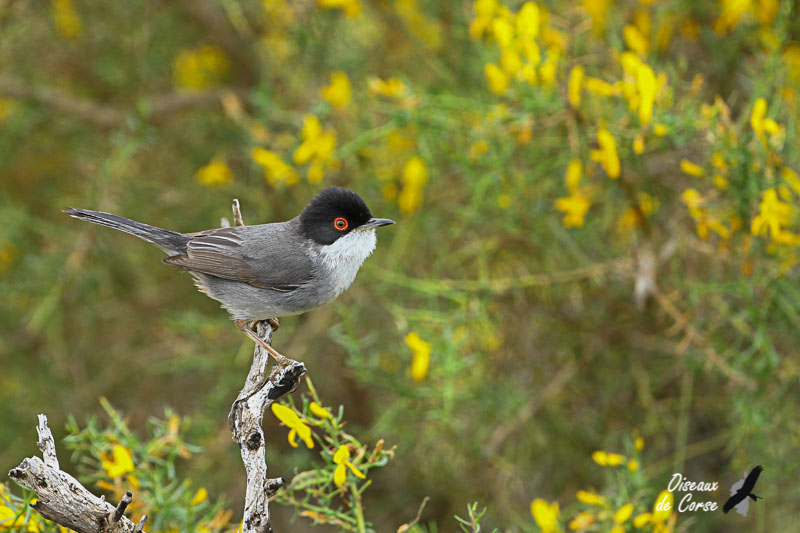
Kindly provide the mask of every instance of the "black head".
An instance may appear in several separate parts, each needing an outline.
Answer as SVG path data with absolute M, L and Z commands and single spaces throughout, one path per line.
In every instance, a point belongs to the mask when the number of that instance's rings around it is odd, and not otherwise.
M 299 217 L 302 233 L 308 238 L 322 245 L 331 244 L 341 237 L 359 228 L 374 227 L 394 223 L 387 219 L 373 219 L 368 207 L 358 194 L 342 187 L 328 187 L 317 194 L 308 204 Z

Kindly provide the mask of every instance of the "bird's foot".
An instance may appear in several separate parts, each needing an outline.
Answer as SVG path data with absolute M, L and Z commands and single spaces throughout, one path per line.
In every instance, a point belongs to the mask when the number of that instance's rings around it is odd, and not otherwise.
M 266 320 L 270 325 L 273 331 L 274 332 L 275 332 L 279 329 L 280 325 L 279 321 L 277 317 L 272 317 L 274 318 L 269 318 Z
M 236 322 L 235 321 L 236 326 L 247 336 L 271 355 L 279 366 L 284 367 L 288 366 L 291 362 L 291 360 L 281 354 L 257 335 L 254 329 L 257 321 L 251 321 L 241 320 Z

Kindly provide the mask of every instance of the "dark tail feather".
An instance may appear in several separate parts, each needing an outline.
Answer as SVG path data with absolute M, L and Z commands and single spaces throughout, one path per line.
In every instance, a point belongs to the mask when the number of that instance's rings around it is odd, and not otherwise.
M 171 255 L 185 253 L 187 244 L 190 239 L 187 235 L 138 222 L 108 213 L 72 208 L 66 208 L 63 212 L 75 218 L 116 229 L 139 237 L 157 246 Z
M 748 494 L 748 496 L 755 501 L 756 501 L 759 499 L 763 499 L 763 498 L 756 495 L 752 493 Z

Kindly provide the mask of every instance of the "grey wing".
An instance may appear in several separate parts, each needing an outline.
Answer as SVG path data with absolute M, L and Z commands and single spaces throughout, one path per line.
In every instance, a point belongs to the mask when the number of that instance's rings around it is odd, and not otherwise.
M 288 237 L 294 234 L 285 222 L 255 226 L 244 226 L 216 229 L 193 235 L 186 247 L 186 253 L 172 256 L 164 259 L 165 263 L 216 276 L 222 278 L 240 281 L 256 287 L 285 291 L 291 291 L 308 282 L 312 276 L 312 263 L 302 248 L 286 242 Z

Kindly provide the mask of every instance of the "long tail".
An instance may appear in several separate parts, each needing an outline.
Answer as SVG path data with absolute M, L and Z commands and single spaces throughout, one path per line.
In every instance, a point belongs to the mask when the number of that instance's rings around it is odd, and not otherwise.
M 191 237 L 184 234 L 148 225 L 108 213 L 72 208 L 66 208 L 63 212 L 75 218 L 116 229 L 134 235 L 155 245 L 171 255 L 185 253 L 187 244 Z
M 759 499 L 763 499 L 763 498 L 752 493 L 749 493 L 748 496 L 755 501 L 756 501 Z

